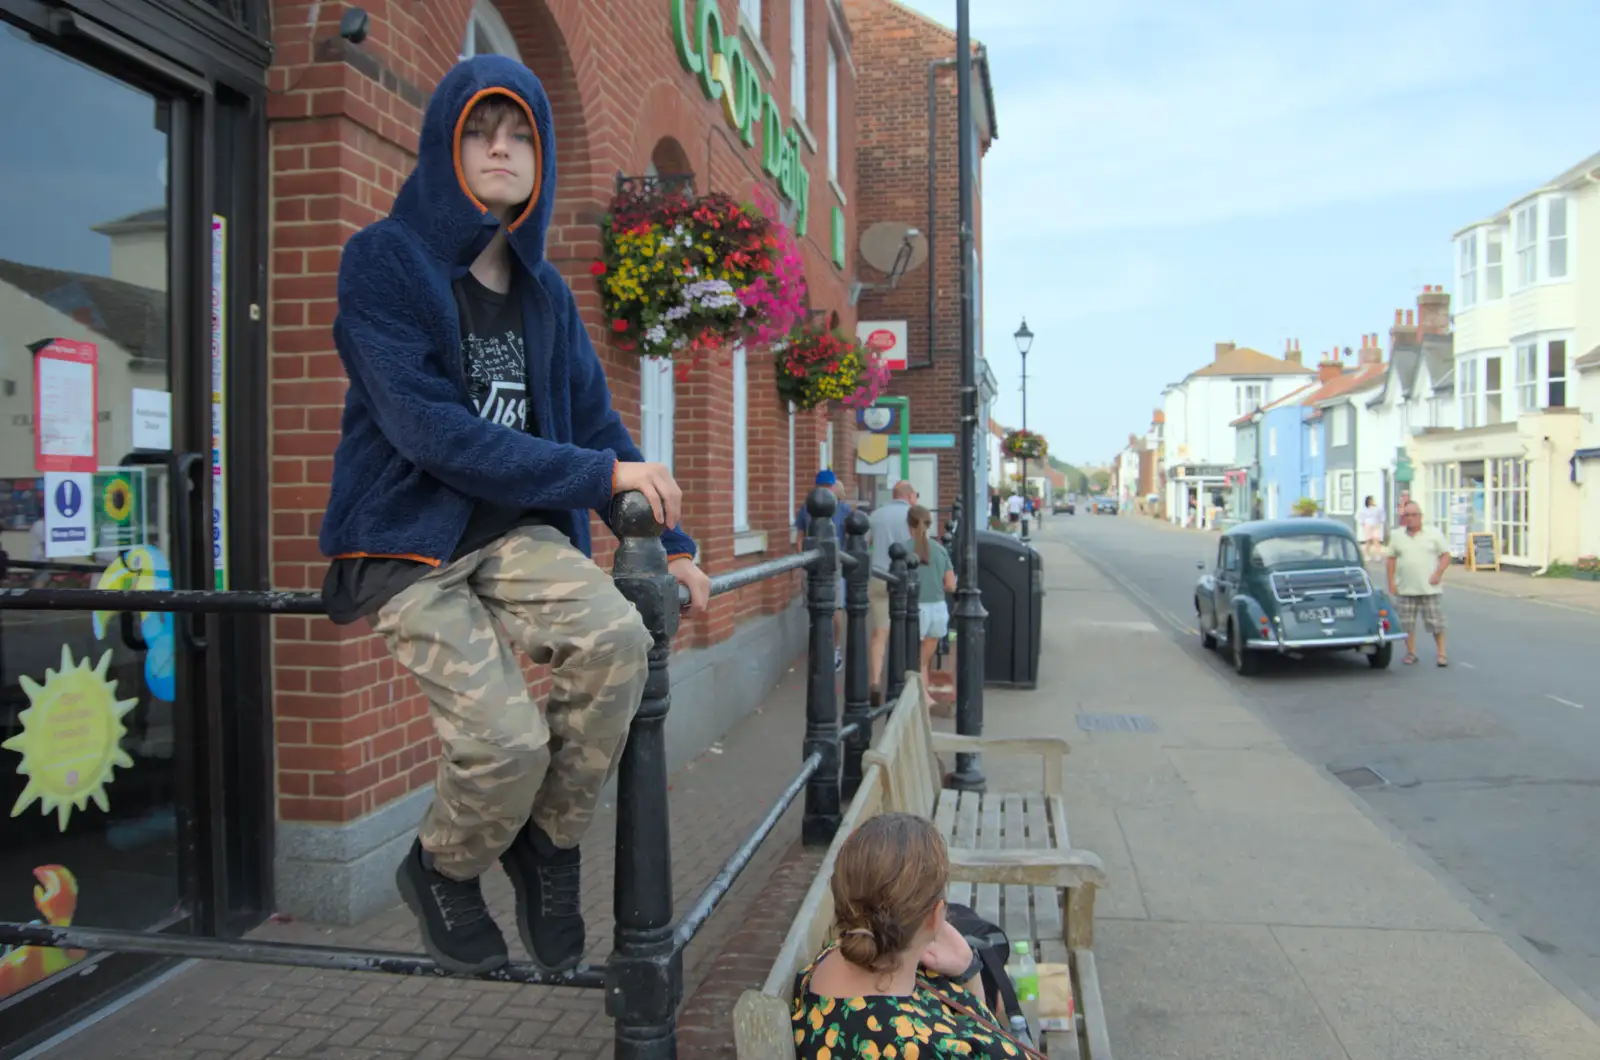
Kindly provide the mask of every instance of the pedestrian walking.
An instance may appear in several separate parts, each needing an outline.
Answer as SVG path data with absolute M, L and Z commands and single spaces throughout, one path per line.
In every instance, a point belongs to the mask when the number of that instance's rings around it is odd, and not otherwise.
M 368 621 L 424 690 L 441 747 L 432 802 L 396 875 L 399 893 L 419 923 L 424 948 L 443 967 L 458 974 L 485 973 L 508 962 L 507 943 L 485 904 L 480 878 L 498 859 L 512 882 L 519 939 L 539 968 L 556 973 L 578 966 L 585 949 L 578 848 L 623 747 L 646 680 L 652 639 L 638 612 L 590 557 L 590 511 L 607 518 L 614 494 L 638 490 L 661 522 L 669 570 L 703 612 L 710 581 L 694 562 L 695 543 L 677 526 L 682 493 L 665 465 L 646 462 L 619 417 L 571 289 L 545 255 L 546 232 L 557 196 L 553 110 L 537 78 L 517 60 L 491 54 L 460 62 L 440 81 L 424 117 L 416 166 L 400 190 L 391 213 L 349 239 L 340 263 L 335 341 L 349 382 L 320 548 L 332 560 L 322 592 L 333 622 Z M 551 668 L 552 690 L 542 711 L 530 695 L 512 646 Z
M 1442 604 L 1442 578 L 1452 562 L 1452 554 L 1444 537 L 1436 528 L 1424 525 L 1420 505 L 1409 501 L 1401 511 L 1402 530 L 1391 537 L 1387 550 L 1387 571 L 1389 592 L 1395 599 L 1399 619 L 1407 637 L 1407 653 L 1402 662 L 1408 666 L 1417 663 L 1415 636 L 1419 623 L 1424 623 L 1435 638 L 1438 667 L 1448 667 L 1446 644 L 1446 624 Z
M 918 558 L 919 595 L 918 600 L 920 636 L 920 667 L 924 706 L 931 710 L 931 663 L 938 645 L 947 638 L 949 630 L 949 614 L 947 594 L 955 592 L 956 579 L 951 558 L 944 546 L 930 536 L 933 515 L 922 506 L 912 506 L 908 518 L 914 551 Z
M 1356 517 L 1360 531 L 1363 554 L 1367 562 L 1376 562 L 1384 557 L 1385 511 L 1370 494 Z
M 918 502 L 918 492 L 909 480 L 902 480 L 893 487 L 891 500 L 874 510 L 869 516 L 869 534 L 872 569 L 888 573 L 891 563 L 889 549 L 892 544 L 911 545 L 912 539 L 908 521 L 911 506 Z M 874 706 L 881 704 L 882 694 L 879 687 L 883 677 L 891 626 L 890 596 L 887 584 L 874 576 L 869 582 L 869 656 L 871 672 L 871 699 Z

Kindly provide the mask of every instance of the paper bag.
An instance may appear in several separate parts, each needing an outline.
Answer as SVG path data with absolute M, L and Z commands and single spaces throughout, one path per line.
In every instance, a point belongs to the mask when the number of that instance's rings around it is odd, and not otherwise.
M 1039 1031 L 1063 1031 L 1072 1032 L 1076 1031 L 1074 1000 L 1069 965 L 1052 963 L 1041 963 L 1037 965 L 1039 989 L 1037 1005 Z

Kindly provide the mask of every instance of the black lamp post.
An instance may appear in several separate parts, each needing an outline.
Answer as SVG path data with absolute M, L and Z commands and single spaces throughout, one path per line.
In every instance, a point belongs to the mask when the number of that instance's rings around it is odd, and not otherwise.
M 1034 337 L 1024 318 L 1020 328 L 1013 334 L 1022 360 L 1021 384 L 1022 398 L 1022 431 L 1027 432 L 1027 357 Z M 1024 455 L 1022 459 L 1022 493 L 1025 503 L 1032 505 L 1028 487 L 1028 458 Z M 1024 507 L 1021 520 L 1021 538 L 1025 540 L 1029 539 L 1030 531 L 1029 507 Z

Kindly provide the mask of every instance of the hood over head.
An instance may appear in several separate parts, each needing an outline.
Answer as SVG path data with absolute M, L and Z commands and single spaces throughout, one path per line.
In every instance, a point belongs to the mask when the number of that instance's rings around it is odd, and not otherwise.
M 466 116 L 478 102 L 498 94 L 523 107 L 534 131 L 536 158 L 539 168 L 531 201 L 509 224 L 509 244 L 530 272 L 544 260 L 546 234 L 553 208 L 556 184 L 556 157 L 550 103 L 538 78 L 520 62 L 501 55 L 484 55 L 460 62 L 441 79 L 428 104 L 421 131 L 417 165 L 400 190 L 391 215 L 413 229 L 431 253 L 458 273 L 466 269 L 493 237 L 501 222 L 469 192 L 460 165 L 460 144 Z

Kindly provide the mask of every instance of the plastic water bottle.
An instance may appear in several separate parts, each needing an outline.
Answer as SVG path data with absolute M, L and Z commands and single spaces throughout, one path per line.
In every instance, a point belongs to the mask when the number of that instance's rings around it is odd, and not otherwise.
M 1008 1014 L 1013 1032 L 1023 1041 L 1030 1041 L 1028 1012 L 1036 1010 L 1039 990 L 1039 981 L 1037 967 L 1028 942 L 1023 940 L 1013 942 L 1013 958 L 1008 964 L 1008 971 L 1011 975 L 1019 1004 L 1023 1011 Z

